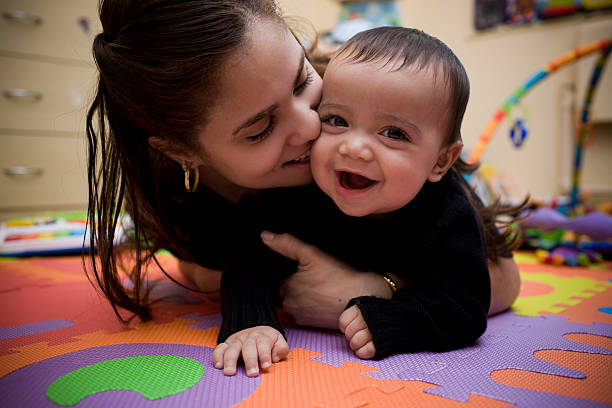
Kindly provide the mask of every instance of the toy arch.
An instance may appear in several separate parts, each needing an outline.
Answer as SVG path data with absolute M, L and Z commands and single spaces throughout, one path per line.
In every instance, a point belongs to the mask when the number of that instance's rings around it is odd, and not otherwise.
M 525 81 L 521 86 L 517 88 L 495 113 L 488 122 L 472 150 L 467 162 L 471 164 L 479 161 L 484 151 L 502 120 L 508 116 L 524 95 L 542 80 L 562 67 L 574 62 L 587 55 L 599 51 L 601 54 L 594 67 L 584 101 L 579 130 L 575 145 L 570 208 L 576 209 L 579 193 L 579 183 L 583 149 L 590 130 L 590 114 L 591 102 L 606 61 L 612 48 L 612 38 L 607 38 L 587 44 L 565 53 L 547 64 L 544 68 L 539 70 Z

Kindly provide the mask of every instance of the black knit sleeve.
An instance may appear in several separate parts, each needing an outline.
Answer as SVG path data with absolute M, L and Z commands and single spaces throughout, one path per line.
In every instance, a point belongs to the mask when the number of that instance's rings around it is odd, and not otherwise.
M 224 342 L 230 335 L 247 328 L 258 326 L 269 326 L 275 328 L 284 335 L 284 331 L 276 311 L 279 301 L 279 289 L 280 281 L 263 279 L 258 282 L 245 276 L 245 273 L 233 273 L 233 271 L 227 271 L 223 275 L 221 283 L 221 302 L 222 322 L 220 331 L 216 343 Z
M 221 301 L 222 323 L 217 342 L 221 343 L 231 335 L 241 330 L 257 326 L 269 326 L 275 328 L 285 336 L 276 308 L 281 305 L 280 292 L 280 284 L 283 278 L 297 269 L 297 263 L 274 252 L 264 245 L 260 238 L 260 233 L 270 217 L 265 212 L 267 203 L 260 197 L 245 197 L 240 201 L 236 215 L 239 219 L 240 229 L 232 245 L 235 252 L 231 260 L 224 271 L 221 282 Z
M 490 283 L 483 234 L 471 207 L 465 206 L 458 212 L 454 212 L 440 221 L 425 250 L 417 259 L 408 260 L 405 265 L 414 286 L 399 289 L 390 300 L 373 297 L 360 297 L 352 299 L 347 306 L 358 305 L 372 335 L 378 358 L 394 353 L 424 351 L 444 351 L 464 347 L 475 341 L 486 330 L 486 321 L 490 300 Z

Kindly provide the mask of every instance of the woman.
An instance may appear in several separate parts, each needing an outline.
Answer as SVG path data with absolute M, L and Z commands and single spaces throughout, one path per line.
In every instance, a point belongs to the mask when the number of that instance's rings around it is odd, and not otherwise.
M 150 318 L 150 306 L 142 283 L 145 266 L 159 249 L 167 248 L 181 260 L 181 270 L 205 289 L 218 288 L 218 275 L 209 282 L 193 265 L 226 271 L 242 250 L 236 246 L 248 223 L 234 205 L 243 194 L 265 188 L 298 186 L 313 182 L 309 166 L 310 146 L 321 130 L 316 108 L 320 99 L 321 79 L 307 58 L 306 52 L 287 27 L 273 0 L 186 1 L 180 0 L 104 0 L 99 8 L 103 31 L 94 39 L 93 50 L 100 75 L 96 95 L 87 116 L 89 185 L 89 222 L 92 227 L 92 248 L 96 245 L 101 263 L 92 264 L 94 278 L 120 318 L 119 307 L 146 319 Z M 298 323 L 324 327 L 338 327 L 338 317 L 350 298 L 362 295 L 390 296 L 389 287 L 380 274 L 356 270 L 289 236 L 277 236 L 270 247 L 300 263 L 297 273 L 287 279 L 283 287 L 284 308 Z M 130 273 L 134 290 L 125 289 L 119 272 L 120 250 L 113 245 L 118 216 L 123 207 L 129 212 L 134 225 L 131 243 L 136 262 Z M 494 303 L 505 309 L 516 294 L 518 278 L 513 260 L 502 259 L 492 267 Z M 277 354 L 259 360 L 263 364 L 283 358 L 289 350 L 284 348 Z M 504 279 L 512 279 L 513 286 L 497 284 Z M 238 329 L 222 327 L 221 333 Z

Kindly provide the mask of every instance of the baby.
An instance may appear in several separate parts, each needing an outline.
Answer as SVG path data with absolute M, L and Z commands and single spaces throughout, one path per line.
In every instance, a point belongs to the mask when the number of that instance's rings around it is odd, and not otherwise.
M 318 109 L 323 129 L 311 152 L 311 169 L 317 185 L 287 189 L 273 189 L 244 197 L 239 204 L 252 213 L 244 219 L 258 219 L 258 229 L 292 234 L 362 271 L 376 271 L 389 285 L 388 297 L 363 296 L 351 299 L 339 320 L 339 325 L 356 354 L 362 358 L 382 357 L 390 354 L 425 350 L 442 351 L 468 346 L 485 331 L 490 299 L 490 285 L 487 260 L 503 253 L 503 249 L 488 254 L 482 219 L 478 212 L 484 210 L 462 179 L 461 172 L 467 166 L 459 158 L 462 148 L 460 128 L 469 96 L 469 81 L 463 66 L 451 50 L 440 41 L 418 30 L 398 27 L 382 27 L 359 33 L 342 46 L 330 61 L 324 76 L 322 100 Z M 248 350 L 250 355 L 268 356 L 277 344 L 266 345 L 265 350 L 249 350 L 248 338 L 259 330 L 279 329 L 246 322 L 228 305 L 224 309 L 224 319 L 235 319 L 228 327 L 247 328 L 233 333 L 221 333 L 213 358 L 218 369 L 228 363 L 226 352 L 232 349 L 232 363 Z M 256 278 L 223 276 L 222 303 L 231 304 L 240 285 L 258 285 Z M 279 280 L 283 277 L 278 267 L 271 267 L 256 277 L 275 275 Z M 494 229 L 493 218 L 489 217 L 488 230 Z M 261 303 L 271 300 L 259 298 L 252 304 Z M 259 284 L 268 286 L 272 280 L 266 279 Z M 296 270 L 288 266 L 285 275 Z M 275 313 L 271 302 L 267 308 Z

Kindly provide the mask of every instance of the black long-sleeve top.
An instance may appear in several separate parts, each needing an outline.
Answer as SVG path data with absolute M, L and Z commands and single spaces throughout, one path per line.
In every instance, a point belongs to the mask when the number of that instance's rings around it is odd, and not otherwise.
M 228 264 L 222 279 L 222 304 L 223 322 L 218 342 L 242 329 L 259 325 L 268 325 L 283 330 L 276 314 L 279 284 L 282 279 L 295 271 L 297 264 L 266 248 L 258 234 L 264 228 L 279 233 L 288 232 L 362 271 L 393 273 L 410 281 L 411 285 L 396 291 L 391 300 L 367 296 L 352 299 L 347 307 L 357 304 L 372 335 L 378 358 L 392 353 L 428 350 L 439 351 L 455 349 L 469 345 L 485 331 L 490 299 L 490 285 L 484 236 L 476 215 L 453 171 L 449 171 L 438 183 L 427 182 L 417 196 L 406 206 L 389 214 L 354 218 L 343 214 L 328 197 L 314 185 L 297 188 L 274 189 L 243 197 L 237 206 L 242 232 L 231 249 L 234 257 Z

